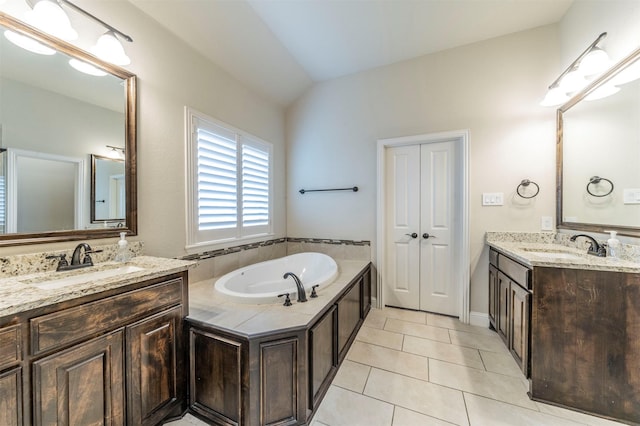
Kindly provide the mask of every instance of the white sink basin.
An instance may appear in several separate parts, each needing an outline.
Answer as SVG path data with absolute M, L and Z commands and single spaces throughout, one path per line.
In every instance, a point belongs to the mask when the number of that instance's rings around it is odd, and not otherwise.
M 124 275 L 145 270 L 143 268 L 130 265 L 90 272 L 85 272 L 56 279 L 48 279 L 40 281 L 27 281 L 23 283 L 45 290 L 50 290 L 57 289 L 72 285 L 86 283 L 92 281 Z
M 577 254 L 559 251 L 555 252 L 551 251 L 543 251 L 527 250 L 527 252 L 538 257 L 550 259 L 578 260 L 583 259 L 583 256 Z

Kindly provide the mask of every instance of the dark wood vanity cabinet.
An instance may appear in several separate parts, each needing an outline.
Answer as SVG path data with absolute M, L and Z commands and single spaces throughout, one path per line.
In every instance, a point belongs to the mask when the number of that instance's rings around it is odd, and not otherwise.
M 528 377 L 530 361 L 529 357 L 531 321 L 531 269 L 494 250 L 490 250 L 489 281 L 489 314 L 490 324 L 505 343 L 524 374 Z
M 80 425 L 96 424 L 113 425 L 155 425 L 168 417 L 180 415 L 186 408 L 185 350 L 182 333 L 187 300 L 187 277 L 185 272 L 63 302 L 20 314 L 10 321 L 19 323 L 6 327 L 0 327 L 0 425 L 46 425 L 57 424 Z
M 531 372 L 531 395 L 533 399 L 576 409 L 633 424 L 640 424 L 640 274 L 605 271 L 541 267 L 535 269 L 533 296 Z

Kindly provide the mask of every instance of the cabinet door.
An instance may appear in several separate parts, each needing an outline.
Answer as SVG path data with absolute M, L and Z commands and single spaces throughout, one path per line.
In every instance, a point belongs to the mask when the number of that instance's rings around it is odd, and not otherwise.
M 119 330 L 39 360 L 33 363 L 33 396 L 34 424 L 39 425 L 124 425 L 123 331 Z
M 0 425 L 7 426 L 22 426 L 22 368 L 18 367 L 7 371 L 0 374 Z
M 361 313 L 362 319 L 365 319 L 371 308 L 371 298 L 372 276 L 372 272 L 371 267 L 368 267 L 363 275 L 362 293 L 363 291 L 362 300 L 362 311 Z
M 248 352 L 241 342 L 193 328 L 190 331 L 190 404 L 193 411 L 207 418 L 214 424 L 234 425 L 249 424 L 247 419 L 248 411 L 243 403 L 247 398 L 249 384 L 248 379 Z
M 500 272 L 497 273 L 497 287 L 498 293 L 496 311 L 496 330 L 498 334 L 508 346 L 509 324 L 509 304 L 510 282 L 508 277 Z
M 516 283 L 512 281 L 510 287 L 510 334 L 509 347 L 512 354 L 518 363 L 524 374 L 528 377 L 529 343 L 529 333 L 531 294 Z
M 310 329 L 309 336 L 309 372 L 310 376 L 309 383 L 310 409 L 314 409 L 318 401 L 322 396 L 328 387 L 337 367 L 337 346 L 335 329 L 337 309 L 335 305 Z
M 489 265 L 489 303 L 488 312 L 490 323 L 497 331 L 497 325 L 496 321 L 498 296 L 497 275 L 498 274 L 497 269 L 493 265 Z
M 170 412 L 178 404 L 185 401 L 183 375 L 182 371 L 177 371 L 183 362 L 183 352 L 178 334 L 182 329 L 182 306 L 177 306 L 145 319 L 127 327 L 127 419 L 129 424 L 156 424 Z
M 339 360 L 342 360 L 346 354 L 347 344 L 353 336 L 360 322 L 360 302 L 362 277 L 358 282 L 350 288 L 344 296 L 337 302 L 338 316 L 338 338 Z

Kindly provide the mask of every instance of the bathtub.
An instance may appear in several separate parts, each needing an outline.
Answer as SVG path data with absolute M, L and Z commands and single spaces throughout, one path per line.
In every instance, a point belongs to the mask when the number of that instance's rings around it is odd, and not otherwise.
M 316 291 L 321 291 L 323 287 L 333 282 L 338 272 L 337 264 L 331 257 L 320 253 L 300 253 L 281 258 L 263 262 L 244 267 L 231 272 L 219 278 L 215 284 L 215 290 L 227 299 L 237 303 L 256 304 L 272 303 L 281 300 L 277 296 L 284 293 L 290 293 L 291 300 L 295 303 L 297 296 L 297 289 L 293 278 L 284 279 L 283 275 L 287 272 L 291 272 L 299 277 L 306 291 L 308 300 L 311 293 L 311 287 L 318 284 L 322 286 Z

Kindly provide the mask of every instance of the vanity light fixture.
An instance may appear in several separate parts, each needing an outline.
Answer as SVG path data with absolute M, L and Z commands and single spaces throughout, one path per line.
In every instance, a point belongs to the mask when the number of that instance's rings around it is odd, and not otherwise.
M 82 72 L 89 75 L 101 77 L 107 75 L 106 72 L 86 62 L 73 58 L 69 60 L 69 65 L 78 71 Z
M 571 96 L 585 87 L 600 74 L 608 69 L 610 65 L 610 61 L 606 52 L 597 45 L 606 37 L 607 33 L 604 32 L 568 66 L 560 76 L 549 86 L 548 91 L 544 99 L 540 104 L 542 106 L 556 106 L 564 103 L 569 100 Z
M 25 0 L 32 10 L 26 12 L 25 21 L 29 24 L 47 33 L 66 41 L 71 41 L 78 38 L 78 33 L 71 25 L 69 18 L 63 9 L 63 5 L 96 22 L 107 30 L 97 41 L 95 45 L 89 49 L 90 53 L 107 62 L 117 65 L 127 65 L 131 62 L 124 50 L 119 38 L 133 43 L 133 39 L 90 13 L 67 0 Z M 28 37 L 8 31 L 4 34 L 10 41 L 19 46 L 35 53 L 52 55 L 55 51 Z M 93 75 L 105 75 L 107 74 L 89 64 L 78 64 L 69 62 L 77 70 Z

